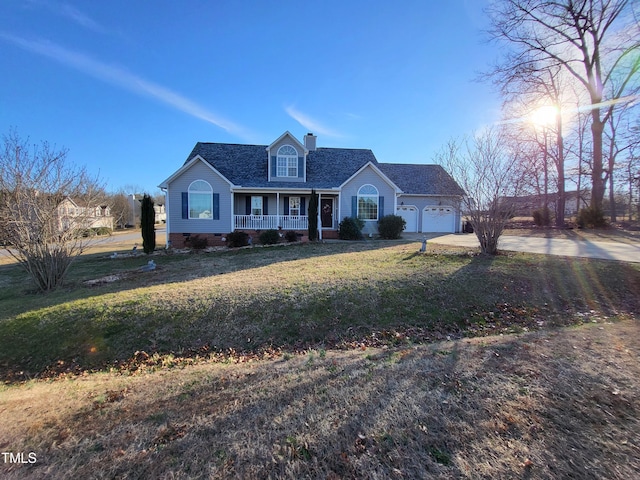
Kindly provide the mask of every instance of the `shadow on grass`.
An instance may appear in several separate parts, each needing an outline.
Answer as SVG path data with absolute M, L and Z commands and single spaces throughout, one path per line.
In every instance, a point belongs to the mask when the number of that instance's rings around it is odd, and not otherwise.
M 46 293 L 40 292 L 22 268 L 16 264 L 0 266 L 0 301 L 5 306 L 0 315 L 0 321 L 28 310 L 49 307 L 75 300 L 132 290 L 139 288 L 207 277 L 309 258 L 320 258 L 346 253 L 384 249 L 411 242 L 374 240 L 359 242 L 337 242 L 329 244 L 298 244 L 223 250 L 209 253 L 196 251 L 185 254 L 162 253 L 151 256 L 141 254 L 136 256 L 115 258 L 100 253 L 82 256 L 73 263 L 63 285 L 56 290 Z M 84 282 L 98 280 L 111 275 L 120 276 L 121 280 L 100 282 L 91 287 Z M 139 271 L 151 258 L 157 263 L 157 270 L 150 272 Z
M 625 348 L 608 351 L 590 347 L 598 336 L 580 340 L 565 330 L 543 335 L 531 334 L 470 345 L 460 341 L 382 351 L 333 353 L 325 358 L 315 350 L 285 361 L 261 362 L 252 366 L 224 366 L 208 373 L 166 372 L 171 379 L 161 383 L 155 377 L 152 393 L 144 382 L 131 382 L 122 400 L 96 408 L 88 400 L 85 408 L 60 417 L 29 439 L 43 460 L 29 467 L 34 476 L 46 471 L 52 478 L 95 476 L 169 477 L 180 472 L 194 477 L 237 478 L 482 478 L 632 478 L 640 469 L 635 436 L 639 430 L 640 399 L 638 365 L 623 349 L 639 350 L 637 339 L 615 338 Z M 51 441 L 63 431 L 71 441 Z
M 634 314 L 640 310 L 640 269 L 624 264 L 589 260 L 520 255 L 504 255 L 496 257 L 457 255 L 406 255 L 406 251 L 392 251 L 378 260 L 380 264 L 360 265 L 358 256 L 354 257 L 353 268 L 338 276 L 326 263 L 308 265 L 307 278 L 296 275 L 281 281 L 275 273 L 257 279 L 244 276 L 232 277 L 226 286 L 175 282 L 158 293 L 142 290 L 134 295 L 84 299 L 69 305 L 36 310 L 0 322 L 0 374 L 6 379 L 24 379 L 47 371 L 51 374 L 104 368 L 111 364 L 128 361 L 138 351 L 165 355 L 194 356 L 206 351 L 224 352 L 230 350 L 255 354 L 272 348 L 294 351 L 312 347 L 341 348 L 359 345 L 393 345 L 537 329 L 542 324 L 562 325 L 610 315 Z M 330 249 L 333 255 L 327 255 L 324 247 L 311 251 L 325 255 L 302 256 L 323 263 L 337 253 L 363 253 L 362 247 L 346 246 Z M 296 260 L 303 249 L 278 256 L 281 272 L 289 271 L 285 263 Z M 271 260 L 248 252 L 246 257 L 267 262 Z M 247 274 L 247 262 L 238 264 L 238 271 Z M 187 297 L 174 300 L 171 295 L 179 292 Z

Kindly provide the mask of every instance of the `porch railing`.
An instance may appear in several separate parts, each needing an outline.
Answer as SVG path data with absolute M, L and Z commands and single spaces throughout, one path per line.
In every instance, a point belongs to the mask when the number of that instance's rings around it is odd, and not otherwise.
M 234 215 L 234 221 L 235 229 L 244 230 L 258 230 L 277 229 L 280 227 L 284 230 L 304 230 L 308 229 L 308 216 L 276 215 Z

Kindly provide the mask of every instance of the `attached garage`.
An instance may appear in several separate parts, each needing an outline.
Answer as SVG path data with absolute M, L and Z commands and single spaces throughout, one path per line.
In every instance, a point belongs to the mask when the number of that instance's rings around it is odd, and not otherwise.
M 423 209 L 422 218 L 422 232 L 440 232 L 453 233 L 456 231 L 455 224 L 455 211 L 453 207 L 439 206 L 428 206 Z
M 414 206 L 410 206 L 400 205 L 397 207 L 397 211 L 396 215 L 401 216 L 405 220 L 406 224 L 405 228 L 405 232 L 413 233 L 418 232 L 418 209 Z

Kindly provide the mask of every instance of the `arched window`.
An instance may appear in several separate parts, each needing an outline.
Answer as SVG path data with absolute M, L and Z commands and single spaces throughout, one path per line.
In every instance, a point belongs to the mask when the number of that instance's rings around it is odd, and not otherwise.
M 294 147 L 290 145 L 282 145 L 277 152 L 277 164 L 276 175 L 279 177 L 298 177 L 298 154 Z
M 357 194 L 357 217 L 362 220 L 378 220 L 378 201 L 379 193 L 376 187 L 369 184 L 367 184 L 360 187 Z
M 188 191 L 189 219 L 213 219 L 213 190 L 210 184 L 203 180 L 196 180 L 190 184 Z

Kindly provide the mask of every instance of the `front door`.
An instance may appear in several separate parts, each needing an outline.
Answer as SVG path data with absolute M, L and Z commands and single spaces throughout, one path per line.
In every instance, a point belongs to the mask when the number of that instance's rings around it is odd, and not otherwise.
M 333 198 L 322 198 L 320 202 L 321 216 L 321 224 L 322 228 L 333 228 Z

